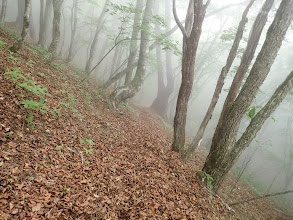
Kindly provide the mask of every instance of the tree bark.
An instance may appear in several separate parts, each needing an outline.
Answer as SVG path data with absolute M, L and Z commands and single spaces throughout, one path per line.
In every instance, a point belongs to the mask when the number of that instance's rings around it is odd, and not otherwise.
M 16 53 L 22 46 L 24 40 L 27 35 L 29 28 L 30 23 L 29 22 L 29 18 L 30 4 L 30 0 L 25 0 L 24 16 L 22 20 L 23 20 L 23 26 L 21 35 L 19 39 L 14 43 L 12 47 L 9 48 L 10 51 Z
M 112 103 L 114 107 L 118 106 L 121 102 L 123 102 L 132 97 L 139 91 L 143 83 L 145 76 L 146 71 L 147 51 L 150 36 L 150 32 L 142 30 L 146 28 L 150 28 L 150 18 L 153 8 L 154 4 L 154 0 L 147 0 L 146 7 L 143 17 L 142 23 L 142 27 L 144 27 L 141 31 L 141 39 L 139 57 L 136 73 L 133 80 L 125 86 L 119 87 L 110 95 L 111 100 L 112 98 Z
M 96 31 L 94 37 L 94 38 L 91 45 L 89 58 L 86 63 L 85 71 L 88 75 L 90 72 L 92 67 L 92 63 L 95 56 L 96 50 L 98 39 L 99 34 L 102 28 L 102 24 L 105 16 L 107 5 L 109 4 L 110 0 L 106 0 L 105 4 L 104 5 L 103 9 L 98 20 Z
M 191 144 L 188 148 L 184 159 L 187 160 L 198 146 L 202 139 L 205 132 L 207 126 L 213 114 L 215 107 L 217 103 L 223 87 L 225 79 L 235 59 L 240 42 L 243 36 L 244 29 L 247 22 L 248 21 L 247 16 L 248 13 L 255 0 L 251 0 L 250 2 L 244 11 L 236 33 L 235 38 L 227 59 L 225 66 L 222 68 L 221 73 L 218 79 L 215 90 L 213 95 L 212 100 L 209 106 L 206 114 L 200 126 L 198 131 Z
M 61 15 L 61 11 L 63 0 L 54 0 L 53 3 L 54 16 L 53 21 L 53 36 L 52 41 L 48 49 L 49 59 L 51 62 L 56 53 L 57 48 L 60 38 L 60 25 Z
M 245 75 L 250 65 L 255 53 L 260 37 L 267 20 L 268 14 L 275 0 L 267 0 L 264 4 L 255 21 L 250 34 L 246 49 L 242 57 L 240 65 L 238 69 L 234 78 L 228 94 L 225 101 L 220 117 L 214 136 L 214 140 L 211 148 L 212 150 L 215 146 L 220 130 L 221 132 L 221 127 L 223 123 L 226 119 L 225 118 L 227 112 L 233 103 L 237 95 L 240 88 Z
M 133 26 L 131 39 L 130 46 L 130 51 L 127 66 L 128 71 L 126 72 L 125 81 L 125 85 L 131 81 L 133 69 L 131 69 L 128 67 L 132 66 L 135 61 L 136 56 L 137 52 L 137 40 L 139 33 L 139 28 L 141 17 L 141 13 L 138 11 L 137 11 L 134 16 L 134 22 Z M 143 0 L 137 0 L 136 4 L 136 8 L 140 10 L 142 10 L 143 6 Z
M 287 0 L 282 0 L 273 22 L 269 29 L 264 43 L 259 54 L 258 55 L 249 75 L 240 93 L 228 111 L 226 119 L 223 124 L 218 140 L 213 149 L 211 149 L 202 170 L 212 176 L 214 180 L 212 184 L 214 188 L 214 191 L 217 191 L 231 167 L 244 148 L 248 146 L 258 130 L 261 128 L 262 123 L 271 113 L 282 100 L 284 97 L 279 95 L 280 91 L 278 88 L 276 97 L 275 93 L 272 98 L 273 102 L 268 101 L 268 107 L 264 107 L 251 122 L 246 131 L 250 131 L 244 133 L 236 144 L 236 138 L 240 123 L 247 110 L 256 96 L 257 92 L 267 76 L 284 39 L 286 33 L 293 18 L 293 1 Z M 256 127 L 254 122 L 258 122 Z M 292 85 L 291 80 L 290 81 L 290 85 Z M 288 84 L 288 78 L 286 82 Z
M 7 0 L 2 0 L 2 6 L 0 20 L 0 29 L 2 27 L 5 21 L 6 14 L 7 4 Z
M 182 80 L 178 95 L 175 115 L 174 120 L 174 137 L 172 146 L 172 150 L 177 152 L 184 153 L 185 135 L 185 130 L 186 120 L 188 105 L 189 98 L 191 93 L 194 80 L 194 71 L 196 55 L 197 50 L 202 28 L 202 24 L 204 19 L 207 7 L 210 1 L 208 1 L 205 6 L 202 0 L 190 0 L 187 14 L 186 17 L 185 29 L 177 18 L 176 11 L 175 0 L 173 0 L 173 11 L 174 17 L 183 34 L 183 45 L 182 68 Z
M 71 9 L 71 38 L 69 50 L 68 56 L 66 60 L 68 62 L 72 61 L 74 57 L 74 50 L 75 38 L 77 27 L 77 18 L 78 4 L 78 0 L 74 0 L 73 3 L 73 5 Z
M 40 5 L 41 5 L 40 12 L 40 21 L 39 38 L 38 45 L 45 47 L 47 35 L 49 27 L 49 24 L 51 19 L 51 15 L 53 10 L 52 9 L 52 0 L 46 0 L 45 11 L 45 13 L 43 13 L 44 9 L 44 4 L 43 0 L 41 0 Z

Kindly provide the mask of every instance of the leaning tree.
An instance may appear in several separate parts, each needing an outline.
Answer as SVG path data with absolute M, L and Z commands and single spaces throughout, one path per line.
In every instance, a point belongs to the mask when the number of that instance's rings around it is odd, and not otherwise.
M 252 103 L 256 96 L 256 95 L 267 76 L 285 37 L 287 31 L 293 19 L 293 1 L 289 0 L 282 0 L 274 19 L 267 32 L 266 38 L 262 47 L 253 65 L 249 75 L 237 97 L 236 98 L 226 111 L 223 120 L 219 122 L 214 135 L 210 151 L 202 171 L 212 176 L 213 180 L 212 184 L 215 192 L 218 190 L 225 177 L 230 169 L 244 149 L 247 148 L 258 132 L 267 118 L 272 114 L 277 107 L 283 100 L 293 87 L 293 73 L 290 73 L 286 80 L 281 84 L 267 103 L 252 119 L 250 123 L 240 138 L 237 139 L 238 130 L 242 119 Z

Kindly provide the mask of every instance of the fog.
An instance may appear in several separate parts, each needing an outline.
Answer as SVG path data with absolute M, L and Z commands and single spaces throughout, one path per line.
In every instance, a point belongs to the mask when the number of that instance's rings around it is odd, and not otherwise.
M 237 175 L 240 169 L 246 168 L 241 176 L 250 184 L 263 193 L 283 191 L 293 188 L 293 90 L 280 105 L 270 118 L 266 121 L 254 140 L 238 159 L 232 170 Z M 211 2 L 207 12 L 207 16 L 204 22 L 195 64 L 195 75 L 193 91 L 189 100 L 186 129 L 187 139 L 191 141 L 197 131 L 211 101 L 216 84 L 222 68 L 225 64 L 233 40 L 225 40 L 225 36 L 234 33 L 242 16 L 242 12 L 246 6 L 248 1 L 219 0 Z M 106 82 L 110 76 L 126 68 L 129 51 L 129 39 L 113 48 L 115 39 L 123 26 L 123 32 L 119 39 L 131 37 L 131 30 L 132 20 L 127 25 L 123 25 L 123 15 L 120 10 L 116 11 L 113 5 L 135 5 L 135 0 L 111 0 L 112 6 L 108 7 L 99 35 L 92 67 L 99 63 L 105 54 L 109 53 L 93 72 L 91 78 L 97 80 L 100 85 Z M 99 17 L 102 12 L 105 1 L 101 0 L 88 0 L 86 1 L 79 1 L 77 17 L 77 29 L 74 50 L 74 58 L 70 63 L 84 71 Z M 264 106 L 276 89 L 293 68 L 293 28 L 291 27 L 288 32 L 276 59 L 267 78 L 258 93 L 253 106 Z M 261 8 L 263 1 L 257 0 L 248 14 L 248 21 L 237 57 L 225 81 L 224 87 L 213 115 L 201 143 L 201 147 L 208 150 L 210 148 L 214 132 L 226 97 L 235 73 L 234 69 L 239 65 L 244 48 L 250 35 L 249 31 L 257 14 Z M 150 107 L 157 96 L 158 88 L 157 61 L 155 49 L 148 54 L 145 80 L 140 90 L 130 101 L 141 107 Z M 65 0 L 62 7 L 61 30 L 61 36 L 57 51 L 61 58 L 67 58 L 71 40 L 71 33 L 72 0 Z M 174 89 L 169 99 L 167 115 L 168 121 L 172 124 L 176 106 L 176 102 L 181 81 L 181 62 L 182 54 L 172 54 L 172 74 L 174 78 Z M 30 31 L 30 41 L 37 42 L 40 28 L 40 0 L 32 0 L 32 20 L 34 37 Z M 17 19 L 17 0 L 9 0 L 5 20 L 7 27 Z M 271 11 L 255 55 L 257 55 L 265 39 L 266 33 L 273 19 L 280 1 L 276 1 Z M 293 208 L 293 194 L 277 197 L 277 203 L 287 208 Z M 189 1 L 177 1 L 177 10 L 179 19 L 184 21 Z M 179 51 L 182 51 L 182 35 L 179 29 L 168 38 L 176 44 Z M 240 137 L 251 120 L 247 117 L 243 117 L 239 133 Z M 52 37 L 52 23 L 46 36 L 46 47 L 48 47 Z M 165 10 L 164 1 L 159 1 L 161 17 L 165 18 Z M 162 71 L 166 73 L 166 66 L 165 49 L 162 53 Z M 113 89 L 124 84 L 124 77 L 117 82 L 109 88 Z M 169 27 L 177 26 L 172 14 Z M 232 5 L 214 14 L 212 12 L 229 5 Z M 53 14 L 45 19 L 53 20 Z M 161 27 L 161 32 L 165 32 L 165 27 Z M 164 82 L 167 83 L 166 75 L 164 74 Z M 150 43 L 154 43 L 156 39 L 152 38 Z

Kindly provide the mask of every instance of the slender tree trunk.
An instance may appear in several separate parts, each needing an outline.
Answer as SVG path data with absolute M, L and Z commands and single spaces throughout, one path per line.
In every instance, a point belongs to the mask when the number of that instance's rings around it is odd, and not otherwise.
M 2 0 L 1 17 L 0 15 L 0 29 L 2 27 L 5 21 L 7 6 L 7 0 Z
M 51 21 L 52 9 L 52 0 L 46 0 L 45 11 L 45 13 L 43 13 L 44 9 L 44 4 L 43 0 L 40 1 L 41 6 L 40 11 L 40 22 L 39 39 L 38 44 L 43 47 L 45 47 L 47 36 L 48 31 L 50 22 Z
M 119 87 L 110 95 L 111 100 L 112 98 L 112 103 L 115 107 L 119 105 L 122 101 L 125 101 L 130 98 L 134 96 L 140 89 L 143 83 L 145 76 L 146 71 L 147 51 L 150 36 L 150 32 L 145 32 L 142 28 L 141 35 L 141 39 L 139 57 L 136 73 L 133 80 L 125 86 Z M 142 23 L 142 27 L 146 28 L 150 28 L 150 18 L 153 8 L 154 4 L 154 0 L 147 0 L 146 7 L 143 17 Z
M 30 13 L 29 17 L 30 21 L 28 22 L 30 22 L 29 29 L 29 33 L 30 37 L 34 40 L 36 40 L 36 34 L 34 24 L 33 17 L 33 12 L 32 14 L 33 10 L 32 6 L 33 4 L 33 3 L 31 1 L 30 9 Z
M 160 49 L 157 53 L 158 69 L 158 91 L 157 96 L 153 102 L 151 108 L 155 110 L 163 119 L 168 120 L 167 113 L 168 109 L 169 97 L 173 91 L 174 87 L 174 79 L 172 71 L 172 53 L 170 50 L 166 50 L 166 85 L 165 85 L 161 58 L 160 57 L 160 53 L 161 47 L 158 45 L 156 50 Z M 165 9 L 166 27 L 166 31 L 167 33 L 170 29 L 171 11 L 171 3 L 169 0 L 165 0 Z M 157 27 L 158 31 L 157 29 L 158 34 L 160 34 L 159 27 Z
M 15 53 L 22 47 L 23 41 L 24 41 L 29 29 L 29 24 L 30 26 L 29 20 L 30 2 L 30 0 L 25 0 L 25 7 L 24 11 L 23 24 L 22 32 L 20 37 L 13 45 L 9 50 Z
M 197 50 L 202 28 L 202 24 L 204 19 L 207 7 L 210 1 L 208 1 L 205 6 L 202 0 L 190 0 L 187 14 L 186 19 L 185 28 L 183 27 L 178 18 L 176 12 L 175 0 L 173 0 L 173 11 L 176 22 L 181 30 L 183 34 L 183 45 L 182 68 L 182 80 L 178 95 L 175 115 L 174 120 L 174 137 L 172 146 L 172 150 L 178 152 L 183 153 L 184 149 L 185 139 L 185 130 L 187 111 L 189 98 L 191 93 L 194 80 L 194 71 L 196 55 Z
M 22 29 L 23 22 L 24 16 L 25 5 L 25 1 L 23 0 L 18 0 L 17 7 L 18 5 L 18 12 L 16 21 L 16 25 L 17 27 Z
M 132 35 L 130 45 L 130 53 L 129 55 L 127 67 L 128 71 L 126 72 L 125 81 L 125 85 L 131 81 L 133 69 L 128 68 L 131 66 L 132 66 L 135 61 L 136 56 L 137 52 L 137 40 L 139 33 L 139 28 L 141 17 L 141 13 L 138 11 L 137 11 L 134 16 L 134 22 L 132 31 Z M 143 6 L 143 0 L 137 0 L 136 4 L 136 8 L 140 10 L 142 10 Z
M 187 151 L 185 154 L 185 160 L 187 160 L 198 146 L 203 137 L 204 134 L 207 126 L 213 114 L 215 107 L 217 103 L 222 89 L 224 84 L 224 81 L 233 63 L 236 56 L 239 45 L 242 38 L 245 26 L 248 20 L 247 15 L 249 11 L 255 0 L 251 0 L 250 2 L 244 11 L 240 22 L 238 28 L 234 41 L 227 59 L 226 64 L 222 69 L 221 73 L 218 79 L 216 87 L 214 92 L 213 97 L 206 114 L 201 124 L 197 133 Z
M 61 15 L 61 11 L 63 0 L 54 0 L 53 3 L 54 16 L 53 21 L 53 36 L 52 41 L 48 49 L 49 57 L 50 55 L 49 61 L 51 61 L 55 55 L 60 38 L 60 25 Z
M 69 50 L 68 56 L 66 61 L 69 62 L 73 60 L 75 53 L 74 55 L 74 50 L 75 38 L 77 27 L 77 18 L 78 4 L 78 0 L 74 0 L 73 3 L 73 5 L 71 9 L 71 38 Z
M 228 94 L 225 101 L 221 114 L 217 127 L 215 132 L 214 139 L 211 149 L 215 147 L 219 133 L 227 112 L 233 103 L 238 93 L 245 75 L 250 65 L 255 53 L 260 37 L 267 20 L 268 14 L 275 0 L 267 0 L 264 4 L 255 21 L 250 34 L 246 49 L 242 57 L 240 65 L 238 69 L 234 78 Z
M 98 41 L 98 37 L 102 27 L 102 23 L 103 23 L 106 11 L 107 5 L 109 4 L 110 0 L 106 0 L 105 4 L 101 13 L 98 21 L 96 30 L 93 41 L 91 45 L 89 59 L 88 59 L 86 64 L 85 71 L 88 75 L 91 70 L 92 66 L 92 64 L 93 60 L 96 54 L 96 49 Z
M 256 96 L 257 92 L 267 76 L 280 48 L 288 28 L 292 21 L 293 17 L 293 1 L 289 0 L 282 0 L 273 22 L 270 27 L 267 33 L 266 39 L 260 52 L 257 57 L 255 62 L 251 70 L 250 74 L 238 96 L 227 113 L 226 119 L 223 124 L 217 143 L 212 143 L 216 146 L 212 149 L 211 149 L 202 170 L 212 176 L 214 180 L 212 184 L 216 192 L 218 190 L 226 175 L 242 151 L 249 145 L 264 122 L 272 113 L 281 102 L 292 87 L 292 81 L 293 73 L 291 73 L 281 86 L 277 90 L 265 107 L 252 119 L 250 124 L 240 139 L 236 143 L 236 138 L 240 123 L 247 110 Z

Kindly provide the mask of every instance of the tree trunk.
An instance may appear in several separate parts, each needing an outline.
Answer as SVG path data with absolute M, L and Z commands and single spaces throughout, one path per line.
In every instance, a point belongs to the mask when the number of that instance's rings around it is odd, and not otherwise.
M 93 60 L 95 56 L 96 50 L 98 39 L 99 34 L 102 28 L 102 24 L 105 16 L 107 5 L 109 4 L 110 0 L 106 0 L 105 4 L 104 5 L 103 9 L 101 13 L 98 21 L 96 30 L 93 41 L 91 45 L 89 59 L 88 59 L 86 64 L 85 71 L 88 75 L 91 70 L 92 66 L 92 64 Z
M 18 8 L 18 10 L 16 22 L 16 26 L 21 29 L 24 27 L 22 27 L 23 23 L 24 15 L 25 5 L 25 1 L 23 0 L 18 0 L 17 4 Z
M 248 20 L 247 15 L 249 11 L 255 0 L 251 0 L 250 2 L 244 11 L 240 22 L 238 28 L 234 41 L 227 59 L 226 64 L 222 69 L 221 73 L 218 79 L 216 87 L 214 92 L 213 97 L 206 114 L 201 124 L 197 133 L 187 151 L 185 154 L 185 160 L 187 160 L 198 146 L 202 139 L 205 132 L 207 126 L 213 114 L 215 107 L 217 103 L 222 89 L 224 84 L 224 81 L 233 63 L 237 53 L 241 39 L 242 39 L 245 26 Z
M 66 60 L 68 62 L 72 61 L 74 57 L 74 50 L 75 38 L 77 26 L 77 18 L 78 4 L 78 0 L 74 0 L 73 3 L 73 5 L 71 9 L 71 38 L 69 50 L 68 56 Z
M 10 51 L 16 53 L 21 47 L 26 36 L 28 32 L 30 23 L 29 22 L 29 18 L 30 4 L 30 0 L 25 0 L 24 16 L 22 20 L 23 20 L 23 26 L 21 35 L 19 39 L 15 42 L 11 48 L 9 48 Z
M 136 73 L 133 80 L 125 86 L 119 87 L 110 95 L 111 100 L 112 98 L 112 103 L 114 107 L 118 106 L 121 102 L 125 101 L 129 98 L 133 97 L 140 89 L 143 83 L 146 71 L 147 51 L 150 35 L 150 33 L 145 31 L 141 30 L 141 39 L 139 57 Z M 150 18 L 153 8 L 154 4 L 154 0 L 147 0 L 146 7 L 143 17 L 142 23 L 142 27 L 147 28 L 151 28 L 150 25 Z
M 162 62 L 160 56 L 160 52 L 161 51 L 157 52 L 158 70 L 158 91 L 157 96 L 153 102 L 151 106 L 151 108 L 155 110 L 163 119 L 168 120 L 167 113 L 168 109 L 169 97 L 173 91 L 174 87 L 174 79 L 172 71 L 172 53 L 170 50 L 166 50 L 166 77 L 167 81 L 165 86 L 163 73 Z M 165 0 L 165 8 L 166 30 L 167 33 L 170 29 L 171 11 L 171 3 L 169 0 Z M 156 50 L 161 50 L 161 48 L 158 44 Z M 159 30 L 159 26 L 157 31 L 159 35 L 160 34 Z
M 5 21 L 6 14 L 7 4 L 7 0 L 2 0 L 2 6 L 0 20 L 0 29 L 2 27 Z
M 202 170 L 212 176 L 214 180 L 212 183 L 215 192 L 218 190 L 224 178 L 240 154 L 250 143 L 255 136 L 257 132 L 261 127 L 266 118 L 271 114 L 284 98 L 286 92 L 286 88 L 292 86 L 292 80 L 287 78 L 285 82 L 278 88 L 268 103 L 253 119 L 243 135 L 236 143 L 236 139 L 240 123 L 247 110 L 256 96 L 257 92 L 267 76 L 280 48 L 288 28 L 292 21 L 293 17 L 293 1 L 289 0 L 282 0 L 273 22 L 270 27 L 267 33 L 266 39 L 260 52 L 258 55 L 249 75 L 240 93 L 228 111 L 226 119 L 223 124 L 217 143 L 212 143 L 216 146 L 212 149 L 211 149 Z M 289 77 L 293 77 L 291 73 Z
M 190 0 L 187 14 L 186 17 L 185 29 L 182 25 L 178 19 L 176 12 L 175 0 L 173 0 L 173 12 L 176 22 L 181 30 L 183 34 L 183 45 L 182 68 L 182 80 L 178 95 L 175 115 L 174 120 L 174 138 L 172 146 L 172 150 L 178 152 L 183 153 L 184 149 L 185 139 L 185 130 L 187 111 L 189 98 L 192 90 L 194 75 L 194 71 L 196 55 L 197 50 L 202 28 L 202 24 L 204 19 L 207 7 L 210 1 L 208 1 L 205 6 L 202 0 Z
M 103 88 L 107 88 L 115 82 L 123 77 L 128 71 L 132 71 L 137 65 L 138 63 L 137 61 L 134 63 L 128 69 L 128 67 L 125 69 L 116 74 L 112 77 L 107 80 L 107 81 L 103 86 Z M 212 16 L 213 15 L 226 9 L 230 7 L 237 6 L 238 6 L 246 2 L 246 1 L 243 2 L 235 4 L 230 4 L 214 11 L 206 15 L 206 17 Z M 175 33 L 178 28 L 177 24 L 175 27 L 164 33 L 167 37 Z M 149 46 L 149 52 L 153 50 L 159 42 L 157 39 L 156 41 Z
M 52 41 L 48 49 L 49 59 L 51 62 L 56 53 L 57 48 L 60 38 L 60 25 L 61 15 L 61 11 L 63 0 L 54 0 L 53 3 L 54 16 L 53 21 L 53 36 Z
M 129 70 L 126 72 L 125 81 L 125 85 L 131 81 L 133 69 L 128 68 L 131 66 L 132 66 L 135 61 L 136 56 L 137 52 L 137 43 L 139 32 L 139 28 L 141 17 L 141 13 L 138 11 L 137 11 L 134 16 L 134 22 L 132 31 L 132 35 L 130 45 L 130 50 L 127 67 L 125 67 Z M 143 0 L 137 0 L 136 4 L 136 8 L 140 10 L 142 10 L 143 6 Z
M 215 132 L 214 139 L 211 149 L 215 147 L 220 130 L 221 132 L 221 127 L 223 123 L 226 119 L 225 118 L 227 112 L 233 103 L 237 95 L 240 88 L 245 75 L 250 65 L 255 53 L 261 34 L 266 23 L 268 14 L 275 0 L 267 0 L 264 4 L 256 19 L 252 28 L 247 46 L 245 51 L 242 57 L 240 65 L 234 78 L 228 94 L 225 101 L 220 117 L 217 127 Z
M 33 10 L 32 6 L 33 4 L 33 3 L 31 1 L 30 10 L 29 20 L 30 18 L 29 23 L 30 21 L 29 29 L 29 33 L 30 37 L 34 40 L 36 40 L 36 36 L 34 24 L 33 17 L 33 12 L 32 14 Z
M 44 11 L 44 4 L 43 0 L 41 0 L 40 3 L 40 21 L 39 38 L 38 45 L 45 47 L 47 35 L 51 18 L 52 11 L 52 0 L 46 0 L 45 10 L 45 14 Z

